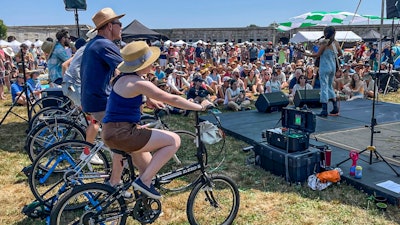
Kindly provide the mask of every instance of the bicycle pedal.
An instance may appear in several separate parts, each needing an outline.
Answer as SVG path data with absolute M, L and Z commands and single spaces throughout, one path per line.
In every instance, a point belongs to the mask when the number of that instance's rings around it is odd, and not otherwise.
M 172 180 L 159 180 L 158 183 L 162 185 L 164 184 L 168 184 L 172 182 Z
M 23 172 L 28 178 L 30 174 L 31 174 L 32 170 L 32 165 L 30 165 L 25 167 L 20 171 Z

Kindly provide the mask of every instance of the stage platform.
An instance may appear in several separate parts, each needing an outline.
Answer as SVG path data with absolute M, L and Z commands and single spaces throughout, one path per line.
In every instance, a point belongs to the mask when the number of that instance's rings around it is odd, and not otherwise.
M 381 133 L 374 133 L 373 144 L 376 148 L 378 153 L 389 163 L 390 167 L 380 158 L 376 159 L 375 154 L 372 154 L 372 164 L 370 164 L 370 151 L 365 151 L 360 157 L 357 164 L 363 167 L 363 174 L 362 179 L 356 179 L 348 175 L 351 164 L 351 159 L 337 166 L 344 171 L 342 179 L 357 188 L 363 190 L 367 193 L 386 197 L 390 203 L 400 206 L 400 188 L 396 191 L 392 191 L 376 185 L 386 181 L 391 181 L 400 185 L 400 177 L 395 174 L 400 174 L 400 104 L 394 104 L 382 102 L 376 102 L 375 113 L 376 123 L 375 130 Z M 372 108 L 373 101 L 364 99 L 358 99 L 350 102 L 344 101 L 340 102 L 340 115 L 323 118 L 317 117 L 316 126 L 316 132 L 310 136 L 310 143 L 317 143 L 328 144 L 332 150 L 332 167 L 336 167 L 337 164 L 349 158 L 349 150 L 356 150 L 361 151 L 371 144 L 371 131 L 370 126 L 373 107 Z M 220 119 L 224 129 L 227 134 L 254 146 L 263 141 L 260 133 L 264 130 L 279 127 L 281 126 L 281 112 L 261 113 L 255 110 L 250 111 L 230 112 L 226 112 L 219 114 Z M 213 121 L 212 116 L 204 116 L 202 119 Z M 320 108 L 311 109 L 316 113 L 320 112 Z M 392 156 L 398 154 L 399 158 L 393 158 Z

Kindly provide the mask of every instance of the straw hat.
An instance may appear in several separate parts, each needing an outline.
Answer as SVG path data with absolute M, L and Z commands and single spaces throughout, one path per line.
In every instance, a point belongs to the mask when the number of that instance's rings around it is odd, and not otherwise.
M 149 47 L 146 42 L 142 41 L 137 41 L 127 44 L 121 51 L 121 55 L 124 61 L 118 65 L 119 71 L 126 73 L 131 72 L 135 72 L 143 69 L 149 66 L 157 60 L 160 55 L 160 48 L 156 47 Z
M 110 8 L 103 8 L 92 17 L 92 21 L 93 21 L 96 27 L 95 30 L 97 30 L 106 24 L 112 21 L 112 20 L 121 18 L 126 15 L 124 14 L 120 15 L 116 15 L 116 13 Z
M 16 56 L 15 55 L 15 54 L 12 48 L 10 47 L 5 47 L 7 48 L 3 48 L 4 53 L 9 56 L 12 57 Z
M 46 55 L 47 53 L 49 58 L 50 56 L 53 51 L 56 44 L 55 42 L 47 41 L 45 41 L 42 45 L 42 47 L 41 47 L 44 53 L 45 51 Z

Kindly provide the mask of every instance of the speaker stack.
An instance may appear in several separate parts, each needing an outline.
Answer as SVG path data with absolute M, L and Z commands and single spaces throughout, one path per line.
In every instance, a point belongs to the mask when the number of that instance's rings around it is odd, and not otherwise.
M 297 90 L 293 100 L 296 107 L 301 107 L 305 104 L 309 107 L 313 107 L 317 108 L 321 107 L 320 98 L 320 90 L 318 89 L 311 89 L 309 90 Z
M 290 103 L 289 102 L 288 98 L 284 92 L 272 92 L 274 93 L 269 93 L 261 94 L 258 98 L 255 104 L 256 108 L 257 108 L 258 112 L 270 112 L 274 110 L 278 110 L 288 105 Z

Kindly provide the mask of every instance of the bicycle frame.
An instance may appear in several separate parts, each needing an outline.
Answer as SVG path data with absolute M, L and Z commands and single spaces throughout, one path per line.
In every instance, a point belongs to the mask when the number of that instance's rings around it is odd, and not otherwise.
M 90 218 L 91 222 L 95 223 L 99 223 L 129 215 L 140 222 L 151 223 L 158 218 L 159 214 L 161 211 L 161 204 L 159 200 L 149 198 L 144 195 L 139 195 L 140 193 L 136 190 L 134 190 L 135 198 L 134 197 L 135 206 L 126 208 L 125 210 L 117 212 L 111 212 L 113 215 L 109 218 L 106 216 L 102 215 L 103 211 L 120 198 L 122 197 L 122 193 L 132 187 L 131 183 L 136 179 L 135 170 L 131 156 L 125 152 L 112 149 L 112 151 L 123 156 L 123 159 L 128 161 L 128 163 L 130 174 L 130 181 L 116 187 L 113 192 L 109 192 L 110 194 L 100 201 L 97 198 L 92 192 L 84 192 L 83 194 L 87 199 L 91 206 L 86 206 L 86 210 L 93 213 Z M 207 151 L 204 144 L 202 143 L 200 134 L 199 113 L 196 111 L 195 116 L 196 126 L 195 124 L 197 141 L 196 143 L 197 151 L 196 157 L 198 162 L 188 166 L 157 176 L 154 181 L 154 185 L 159 187 L 164 183 L 177 178 L 181 177 L 199 170 L 202 172 L 197 179 L 192 183 L 196 185 L 200 182 L 211 188 L 206 190 L 206 196 L 213 207 L 218 207 L 218 204 L 214 197 L 212 190 L 211 177 L 206 173 L 207 161 Z M 137 204 L 148 204 L 147 200 L 155 202 L 160 205 L 158 209 L 148 208 L 142 205 L 137 206 Z M 136 218 L 138 210 L 147 210 L 144 214 L 149 213 L 155 217 L 141 218 Z M 147 219 L 152 221 L 144 221 L 140 219 Z M 106 184 L 97 184 L 101 186 Z M 90 209 L 95 209 L 94 212 Z
M 198 162 L 188 166 L 169 172 L 159 175 L 157 175 L 154 181 L 155 187 L 159 187 L 164 183 L 168 182 L 174 179 L 190 174 L 200 170 L 202 174 L 196 179 L 198 180 L 205 174 L 206 174 L 205 170 L 207 165 L 207 151 L 204 144 L 201 140 L 200 131 L 200 127 L 199 112 L 195 111 L 195 119 L 196 139 L 197 139 L 196 143 L 197 151 L 196 155 Z M 193 184 L 197 184 L 196 180 Z

